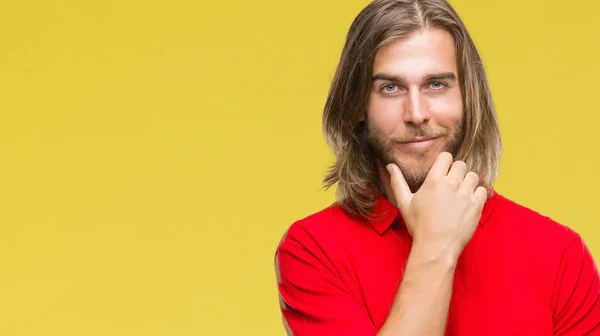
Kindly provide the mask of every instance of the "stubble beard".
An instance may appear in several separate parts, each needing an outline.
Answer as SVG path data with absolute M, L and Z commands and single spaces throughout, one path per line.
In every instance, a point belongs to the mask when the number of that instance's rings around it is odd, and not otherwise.
M 416 192 L 421 187 L 429 172 L 432 164 L 422 162 L 428 157 L 432 149 L 428 148 L 423 150 L 412 150 L 408 155 L 412 156 L 411 161 L 415 161 L 424 163 L 413 164 L 402 158 L 394 155 L 394 143 L 396 143 L 417 137 L 440 137 L 440 141 L 445 141 L 442 151 L 449 151 L 455 158 L 463 138 L 463 123 L 461 122 L 456 126 L 450 129 L 435 131 L 426 127 L 412 126 L 406 134 L 387 136 L 382 134 L 372 127 L 366 122 L 366 130 L 367 142 L 377 161 L 385 167 L 388 163 L 394 163 L 400 168 L 408 185 L 412 192 Z

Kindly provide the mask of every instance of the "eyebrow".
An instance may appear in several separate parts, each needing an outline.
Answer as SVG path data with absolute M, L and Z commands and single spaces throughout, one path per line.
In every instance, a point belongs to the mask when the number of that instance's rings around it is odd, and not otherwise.
M 424 81 L 448 80 L 456 80 L 456 75 L 452 72 L 444 72 L 440 73 L 427 74 L 423 77 Z M 373 75 L 372 81 L 378 80 L 391 81 L 401 83 L 406 83 L 406 77 L 402 76 L 396 76 L 380 73 Z

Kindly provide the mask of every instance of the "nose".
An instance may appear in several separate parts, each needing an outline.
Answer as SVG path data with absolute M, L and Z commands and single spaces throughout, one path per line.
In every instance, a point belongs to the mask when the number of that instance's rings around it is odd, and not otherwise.
M 430 119 L 430 117 L 426 103 L 423 98 L 420 92 L 416 91 L 411 91 L 405 101 L 405 107 L 404 120 L 406 123 L 410 123 L 418 125 L 425 123 Z

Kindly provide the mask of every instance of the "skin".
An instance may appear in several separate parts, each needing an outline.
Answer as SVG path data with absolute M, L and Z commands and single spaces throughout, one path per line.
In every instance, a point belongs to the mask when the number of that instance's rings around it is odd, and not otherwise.
M 435 29 L 415 34 L 406 39 L 396 40 L 380 48 L 375 57 L 373 69 L 373 81 L 367 109 L 367 120 L 369 139 L 371 146 L 379 156 L 384 166 L 394 162 L 402 170 L 411 190 L 416 191 L 424 180 L 437 155 L 443 151 L 455 152 L 461 140 L 463 111 L 462 93 L 459 82 L 455 48 L 452 36 L 444 30 Z M 433 141 L 411 142 L 412 139 L 436 137 Z
M 487 194 L 483 187 L 477 187 L 478 175 L 468 171 L 464 162 L 454 160 L 452 154 L 460 143 L 463 105 L 459 82 L 454 41 L 450 33 L 437 29 L 428 29 L 389 43 L 377 52 L 373 69 L 374 78 L 366 118 L 371 146 L 379 156 L 381 179 L 388 199 L 399 208 L 413 240 L 403 279 L 391 310 L 379 335 L 444 335 L 452 289 L 453 276 L 458 258 L 475 231 Z

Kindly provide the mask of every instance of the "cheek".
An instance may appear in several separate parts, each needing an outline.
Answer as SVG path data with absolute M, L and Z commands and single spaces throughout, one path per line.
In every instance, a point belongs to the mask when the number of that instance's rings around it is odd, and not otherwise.
M 368 123 L 373 126 L 382 133 L 387 134 L 392 133 L 395 126 L 402 122 L 402 113 L 400 101 L 393 99 L 384 99 L 372 98 L 369 102 L 367 112 Z
M 463 107 L 462 100 L 459 95 L 458 97 L 446 97 L 438 99 L 433 99 L 430 103 L 430 112 L 432 116 L 435 120 L 437 124 L 443 127 L 452 127 L 459 123 L 462 119 L 463 113 Z

